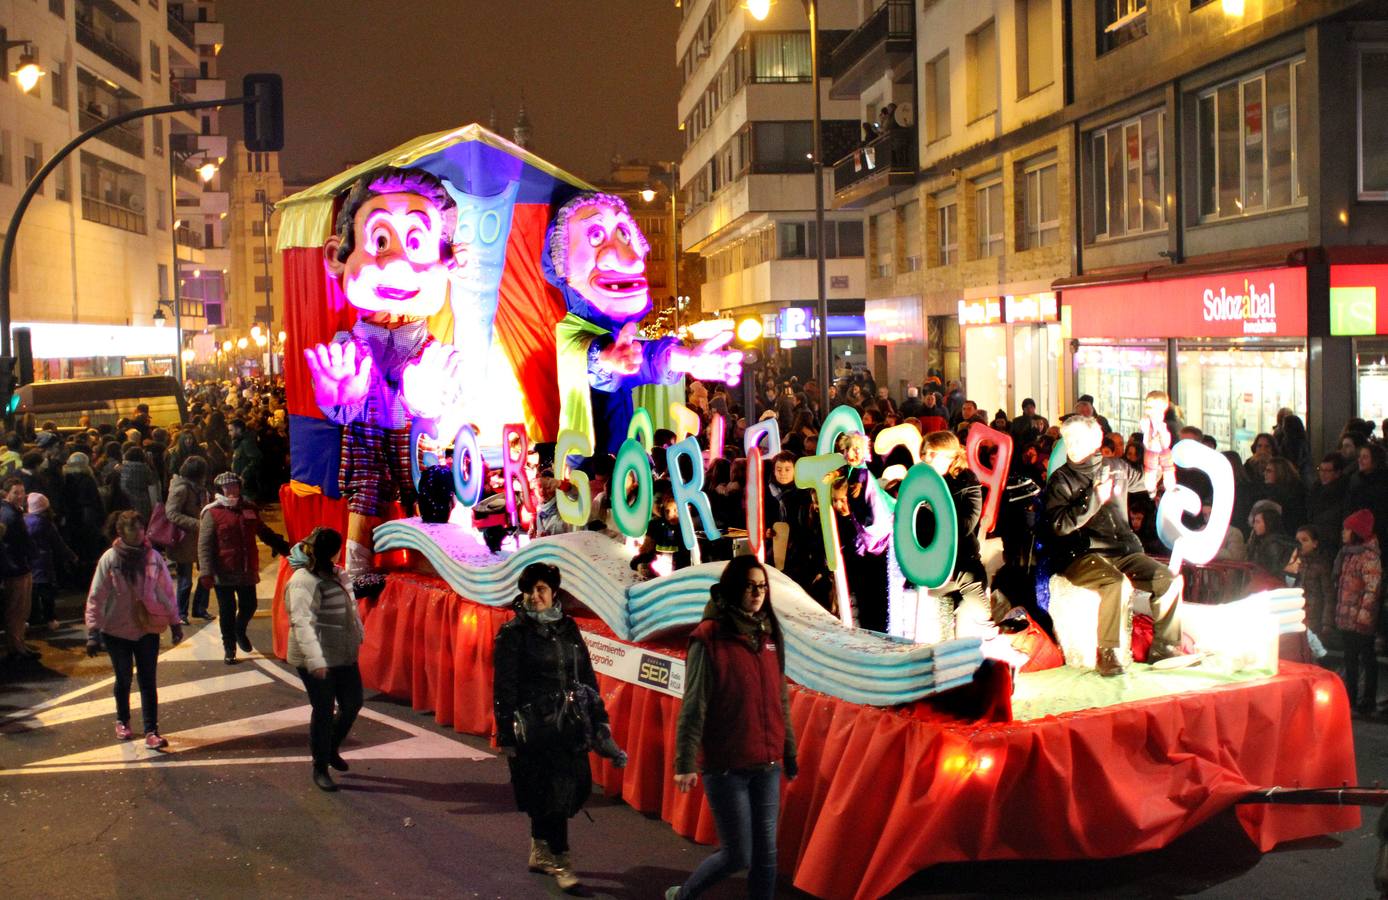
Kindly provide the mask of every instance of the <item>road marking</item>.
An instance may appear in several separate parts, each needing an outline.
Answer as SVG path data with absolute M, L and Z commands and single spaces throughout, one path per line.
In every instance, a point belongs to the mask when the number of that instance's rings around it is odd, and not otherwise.
M 114 698 L 107 697 L 102 699 L 48 709 L 0 723 L 0 733 L 20 733 L 30 730 L 101 716 L 114 717 Z M 272 683 L 272 679 L 257 670 L 248 670 L 228 675 L 223 675 L 161 687 L 159 691 L 159 706 L 170 703 L 258 685 Z M 130 703 L 132 711 L 141 708 L 141 697 L 137 688 L 132 687 Z

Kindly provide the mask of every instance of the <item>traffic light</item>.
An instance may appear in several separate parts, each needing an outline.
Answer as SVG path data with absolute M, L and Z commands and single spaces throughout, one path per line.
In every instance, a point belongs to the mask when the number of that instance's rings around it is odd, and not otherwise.
M 20 398 L 16 391 L 17 385 L 17 379 L 15 369 L 17 360 L 13 357 L 0 357 L 0 403 L 3 409 L 3 414 L 7 417 L 13 415 L 18 406 Z
M 243 139 L 248 150 L 252 152 L 272 152 L 281 150 L 284 144 L 282 79 L 279 75 L 270 73 L 251 73 L 243 77 L 243 95 L 252 99 L 243 106 Z

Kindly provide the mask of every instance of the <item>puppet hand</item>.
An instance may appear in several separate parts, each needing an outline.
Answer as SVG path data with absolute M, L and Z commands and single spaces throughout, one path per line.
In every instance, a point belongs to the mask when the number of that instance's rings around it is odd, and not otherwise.
M 402 376 L 402 392 L 405 405 L 413 415 L 425 418 L 435 418 L 442 414 L 450 401 L 455 400 L 461 385 L 460 355 L 444 344 L 435 342 L 425 347 L 419 358 L 407 365 Z
M 675 370 L 683 372 L 701 381 L 713 381 L 722 382 L 730 386 L 736 386 L 741 380 L 743 355 L 741 351 L 721 349 L 733 338 L 733 332 L 724 332 L 694 348 L 674 347 L 671 356 L 671 365 Z
M 622 375 L 630 375 L 639 371 L 642 361 L 642 346 L 636 339 L 637 327 L 636 322 L 628 322 L 620 331 L 613 343 L 599 352 L 598 363 L 610 372 Z
M 354 342 L 321 344 L 303 350 L 312 378 L 315 401 L 320 408 L 325 410 L 330 407 L 354 405 L 363 401 L 368 393 L 372 368 L 372 360 L 369 355 L 359 355 L 355 341 Z

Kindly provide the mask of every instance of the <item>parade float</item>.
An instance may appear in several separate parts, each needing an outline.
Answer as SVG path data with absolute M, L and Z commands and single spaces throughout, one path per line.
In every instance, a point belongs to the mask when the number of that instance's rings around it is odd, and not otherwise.
M 657 423 L 677 434 L 666 452 L 685 546 L 720 536 L 701 486 L 705 460 L 682 402 L 685 379 L 736 381 L 739 358 L 719 341 L 690 346 L 672 337 L 642 340 L 636 330 L 650 305 L 644 281 L 645 241 L 622 203 L 476 125 L 413 140 L 280 203 L 293 480 L 280 495 L 292 540 L 325 523 L 348 535 L 355 574 L 380 573 L 384 589 L 361 603 L 367 633 L 360 664 L 367 686 L 406 700 L 461 732 L 491 735 L 491 658 L 494 635 L 510 616 L 519 570 L 537 560 L 559 566 L 592 657 L 618 742 L 631 754 L 625 770 L 593 757 L 595 777 L 606 791 L 701 843 L 716 839 L 701 793 L 678 793 L 671 778 L 687 633 L 698 620 L 721 564 L 705 563 L 641 582 L 631 568 L 631 540 L 644 533 L 652 510 L 651 440 Z M 785 788 L 780 838 L 782 872 L 799 888 L 822 897 L 876 897 L 934 863 L 969 860 L 1102 858 L 1158 849 L 1265 785 L 1339 785 L 1355 777 L 1349 708 L 1340 682 L 1325 669 L 1279 658 L 1278 647 L 1304 640 L 1300 593 L 1279 587 L 1183 606 L 1183 623 L 1206 656 L 1200 666 L 1159 672 L 1138 664 L 1128 676 L 1104 680 L 1093 673 L 1094 598 L 1052 579 L 1049 601 L 1067 666 L 1015 673 L 990 636 L 942 634 L 924 616 L 954 556 L 950 513 L 923 544 L 914 525 L 919 509 L 953 509 L 947 488 L 932 468 L 912 465 L 890 503 L 893 569 L 921 588 L 893 592 L 891 636 L 853 628 L 847 602 L 835 617 L 775 568 L 767 569 L 785 642 L 801 776 Z M 534 509 L 528 450 L 552 445 L 560 514 L 574 532 L 489 548 L 470 516 L 495 472 L 508 522 Z M 1354 808 L 1238 806 L 1238 820 L 1257 847 L 1352 828 L 1360 821 Z M 1194 499 L 1177 489 L 1164 498 L 1163 533 L 1177 561 L 1208 562 L 1224 535 L 1231 497 L 1221 495 L 1203 532 L 1181 524 Z M 760 462 L 780 449 L 773 421 L 748 430 L 748 552 L 762 553 Z M 593 499 L 583 460 L 607 451 L 616 457 L 612 506 L 618 537 L 587 529 Z M 835 435 L 861 426 L 849 409 L 824 425 L 817 453 L 797 463 L 796 481 L 816 491 L 844 460 L 831 452 Z M 426 473 L 447 473 L 451 509 L 424 518 L 404 515 Z M 995 506 L 1006 470 L 1004 437 L 989 467 L 981 459 L 982 432 L 970 440 L 970 459 Z M 1203 467 L 1218 487 L 1221 464 L 1185 441 L 1174 449 L 1175 465 Z M 912 435 L 896 429 L 878 436 L 878 452 L 912 444 Z M 839 549 L 824 495 L 826 554 L 832 566 Z M 276 599 L 275 651 L 283 656 L 287 621 Z

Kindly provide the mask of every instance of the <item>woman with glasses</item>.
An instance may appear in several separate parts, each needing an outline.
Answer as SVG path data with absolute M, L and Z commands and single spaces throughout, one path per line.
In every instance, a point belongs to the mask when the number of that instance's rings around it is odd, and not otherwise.
M 955 628 L 958 636 L 974 636 L 985 632 L 991 621 L 986 571 L 982 561 L 979 533 L 983 507 L 983 494 L 981 484 L 968 466 L 966 450 L 953 432 L 939 431 L 927 434 L 923 440 L 921 459 L 943 477 L 954 502 L 958 532 L 958 542 L 954 567 L 950 581 L 933 591 L 933 595 L 950 597 L 955 605 Z
M 772 607 L 767 572 L 754 556 L 739 556 L 727 564 L 690 639 L 683 704 L 678 722 L 674 781 L 682 793 L 694 788 L 702 772 L 705 792 L 719 836 L 721 848 L 701 864 L 683 885 L 668 888 L 665 900 L 691 900 L 736 871 L 749 870 L 748 895 L 753 898 L 771 898 L 775 889 L 781 775 L 793 781 L 797 773 L 795 741 L 790 722 L 781 633 Z

